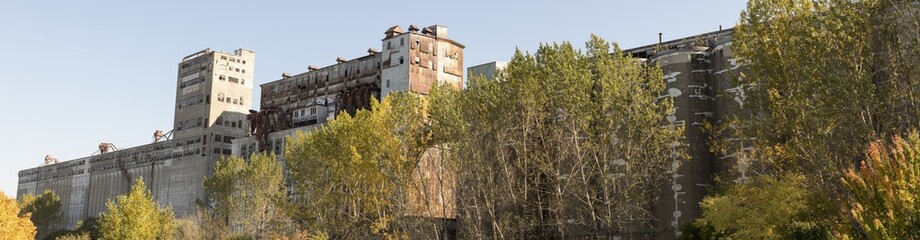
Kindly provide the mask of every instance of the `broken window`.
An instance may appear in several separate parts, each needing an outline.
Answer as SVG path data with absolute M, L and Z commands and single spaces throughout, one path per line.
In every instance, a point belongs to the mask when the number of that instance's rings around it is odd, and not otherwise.
M 399 63 L 400 65 L 404 63 L 404 58 L 405 57 L 401 56 L 399 58 Z

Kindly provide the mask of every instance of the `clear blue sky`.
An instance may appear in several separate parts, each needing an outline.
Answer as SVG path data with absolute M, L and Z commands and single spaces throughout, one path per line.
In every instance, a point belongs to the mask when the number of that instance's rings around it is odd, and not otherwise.
M 322 1 L 298 1 L 294 3 L 275 1 L 159 1 L 149 2 L 127 1 L 22 1 L 0 0 L 0 99 L 4 107 L 0 116 L 0 165 L 0 189 L 8 195 L 15 195 L 19 170 L 38 166 L 48 153 L 64 161 L 86 156 L 96 151 L 99 142 L 111 142 L 121 149 L 149 143 L 155 129 L 168 130 L 172 127 L 177 64 L 182 57 L 206 48 L 230 51 L 242 47 L 256 51 L 255 85 L 279 79 L 281 72 L 301 73 L 310 65 L 325 66 L 335 63 L 336 57 L 352 58 L 364 55 L 367 48 L 380 48 L 380 40 L 389 26 L 414 24 L 422 27 L 437 24 L 447 26 L 450 38 L 466 45 L 464 62 L 466 67 L 496 60 L 507 60 L 517 47 L 531 52 L 542 42 L 570 41 L 579 46 L 593 33 L 627 48 L 656 43 L 660 31 L 666 40 L 735 26 L 745 1 L 631 1 L 522 1 L 514 3 L 503 1 Z

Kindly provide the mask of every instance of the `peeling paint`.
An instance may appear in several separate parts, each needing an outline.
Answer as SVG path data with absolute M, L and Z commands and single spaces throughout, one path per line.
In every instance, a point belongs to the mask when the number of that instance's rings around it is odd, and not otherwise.
M 733 100 L 738 103 L 740 109 L 744 107 L 744 103 L 747 97 L 745 93 L 745 91 L 744 84 L 743 84 L 739 86 L 738 87 L 726 89 L 725 91 L 734 95 Z
M 703 115 L 708 118 L 712 118 L 713 116 L 713 112 L 696 112 L 698 113 L 694 113 L 694 115 Z
M 682 73 L 680 72 L 672 72 L 665 75 L 663 77 L 667 83 L 671 83 L 676 82 L 676 77 Z
M 702 94 L 692 94 L 688 96 L 691 98 L 700 98 L 702 100 L 715 100 L 715 98 L 711 96 Z

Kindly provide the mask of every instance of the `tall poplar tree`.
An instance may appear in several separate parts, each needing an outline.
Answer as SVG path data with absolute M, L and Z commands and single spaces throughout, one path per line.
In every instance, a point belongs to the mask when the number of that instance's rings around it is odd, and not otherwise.
M 617 46 L 593 35 L 583 51 L 568 43 L 541 45 L 535 54 L 517 52 L 496 82 L 473 78 L 469 88 L 461 92 L 453 92 L 443 89 L 434 92 L 432 111 L 432 131 L 436 140 L 446 142 L 459 176 L 458 227 L 462 238 L 526 238 L 609 237 L 647 231 L 653 219 L 650 208 L 657 198 L 657 189 L 669 172 L 683 157 L 683 126 L 668 126 L 665 121 L 673 106 L 669 98 L 657 98 L 666 86 L 660 69 L 624 55 Z
M 434 228 L 407 221 L 415 213 L 410 210 L 412 202 L 410 198 L 417 191 L 413 174 L 428 147 L 429 135 L 425 121 L 425 101 L 420 97 L 404 93 L 389 94 L 383 102 L 373 101 L 369 110 L 359 110 L 355 115 L 341 114 L 320 129 L 306 133 L 299 133 L 289 141 L 285 148 L 285 156 L 290 166 L 292 183 L 296 188 L 292 210 L 295 217 L 303 221 L 307 232 L 335 238 L 394 238 L 407 237 L 410 231 Z
M 213 175 L 207 178 L 203 184 L 210 194 L 212 201 L 211 218 L 221 231 L 212 231 L 208 233 L 210 238 L 224 238 L 230 236 L 248 236 L 258 239 L 266 238 L 272 233 L 281 233 L 276 227 L 289 225 L 289 220 L 282 209 L 287 200 L 284 178 L 280 161 L 277 160 L 274 154 L 258 153 L 250 156 L 249 160 L 236 156 L 223 158 L 216 164 Z

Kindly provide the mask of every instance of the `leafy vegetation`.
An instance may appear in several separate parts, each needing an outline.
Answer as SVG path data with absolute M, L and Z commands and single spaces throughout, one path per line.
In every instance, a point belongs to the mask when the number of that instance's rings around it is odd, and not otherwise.
M 872 141 L 899 135 L 918 128 L 918 103 L 917 92 L 920 82 L 915 70 L 919 61 L 916 9 L 904 1 L 816 1 L 750 0 L 734 36 L 733 49 L 746 68 L 738 84 L 746 88 L 745 113 L 725 122 L 723 132 L 736 137 L 717 139 L 715 151 L 737 157 L 735 161 L 750 163 L 752 167 L 746 174 L 756 176 L 749 181 L 725 181 L 705 200 L 703 217 L 690 227 L 696 235 L 690 237 L 783 239 L 788 238 L 911 238 L 903 224 L 912 221 L 895 212 L 910 211 L 911 207 L 883 201 L 879 194 L 909 191 L 909 184 L 891 185 L 899 176 L 872 175 L 876 172 L 898 172 L 872 162 L 910 162 L 904 159 L 888 160 L 888 153 Z M 871 160 L 860 163 L 868 151 Z M 721 179 L 737 179 L 730 173 Z M 877 215 L 870 214 L 864 208 L 872 208 Z M 730 218 L 738 218 L 740 223 L 730 223 Z M 894 144 L 906 148 L 903 142 Z
M 843 181 L 851 196 L 846 206 L 847 212 L 852 216 L 856 223 L 858 236 L 864 236 L 870 239 L 920 239 L 920 194 L 920 134 L 914 132 L 905 139 L 897 136 L 887 144 L 882 141 L 875 142 L 870 145 L 868 153 L 868 159 L 862 162 L 858 168 L 851 168 L 846 171 L 843 177 Z
M 109 201 L 107 204 L 107 211 L 99 214 L 99 225 L 100 239 L 171 239 L 175 230 L 175 222 L 171 208 L 162 208 L 152 200 L 150 193 L 146 189 L 142 178 L 138 178 L 133 184 L 130 191 L 125 195 L 119 196 L 116 201 Z
M 252 154 L 248 160 L 235 156 L 223 158 L 216 164 L 213 175 L 205 180 L 203 184 L 210 194 L 212 201 L 211 213 L 208 217 L 216 227 L 205 234 L 204 238 L 222 238 L 232 235 L 247 236 L 258 239 L 264 238 L 282 226 L 288 226 L 287 218 L 283 209 L 287 199 L 281 164 L 276 158 L 274 154 Z M 192 222 L 182 221 L 183 235 L 191 237 L 196 231 Z
M 20 212 L 20 216 L 24 216 L 30 212 L 30 219 L 37 229 L 37 236 L 46 236 L 51 223 L 59 216 L 61 205 L 61 199 L 52 190 L 45 190 L 42 194 L 38 195 L 26 194 L 23 196 L 19 203 L 22 208 Z
M 175 221 L 169 209 L 157 207 L 139 179 L 129 193 L 108 204 L 108 211 L 100 215 L 97 232 L 89 219 L 76 230 L 49 234 L 60 239 L 266 239 L 384 239 L 453 237 L 442 218 L 456 218 L 460 238 L 481 239 L 557 238 L 603 238 L 623 233 L 657 231 L 651 208 L 658 199 L 661 182 L 679 168 L 687 153 L 683 126 L 667 120 L 674 107 L 670 99 L 658 96 L 666 89 L 661 70 L 627 56 L 615 45 L 593 35 L 582 50 L 567 42 L 541 45 L 535 53 L 517 51 L 496 81 L 471 77 L 469 88 L 462 91 L 435 85 L 429 96 L 397 92 L 353 115 L 342 114 L 322 127 L 288 139 L 283 160 L 271 154 L 223 158 L 203 184 L 211 194 L 197 214 Z M 824 1 L 750 0 L 733 35 L 732 50 L 744 68 L 737 83 L 746 93 L 741 110 L 713 127 L 713 152 L 747 166 L 742 179 L 734 171 L 720 174 L 712 191 L 701 203 L 702 217 L 682 228 L 686 239 L 920 239 L 920 123 L 920 11 L 912 1 L 884 0 L 830 0 Z M 20 208 L 11 199 L 0 199 L 0 239 L 31 239 L 49 225 L 60 208 L 60 199 L 50 191 L 38 196 L 25 195 Z
M 35 238 L 36 230 L 35 226 L 30 220 L 30 213 L 20 216 L 21 209 L 15 200 L 9 198 L 0 190 L 0 239 L 21 240 L 30 240 Z
M 682 140 L 683 128 L 679 125 L 663 127 L 663 120 L 673 111 L 670 99 L 658 99 L 665 86 L 660 70 L 623 55 L 617 46 L 593 35 L 583 52 L 569 43 L 541 45 L 535 54 L 517 52 L 500 77 L 501 81 L 471 80 L 470 88 L 458 93 L 443 89 L 433 94 L 432 128 L 436 138 L 446 142 L 459 175 L 459 212 L 462 238 L 563 238 L 587 234 L 591 236 L 608 236 L 612 233 L 642 229 L 653 220 L 648 204 L 656 200 L 657 186 L 684 157 Z
M 358 111 L 353 117 L 343 113 L 321 129 L 307 133 L 298 133 L 286 147 L 285 157 L 289 163 L 292 181 L 297 191 L 296 200 L 293 210 L 296 218 L 304 220 L 304 228 L 308 231 L 334 238 L 399 238 L 415 224 L 407 224 L 402 217 L 409 215 L 409 195 L 413 171 L 427 147 L 428 135 L 424 121 L 424 102 L 418 97 L 407 94 L 391 94 L 382 103 L 372 99 L 371 109 Z

